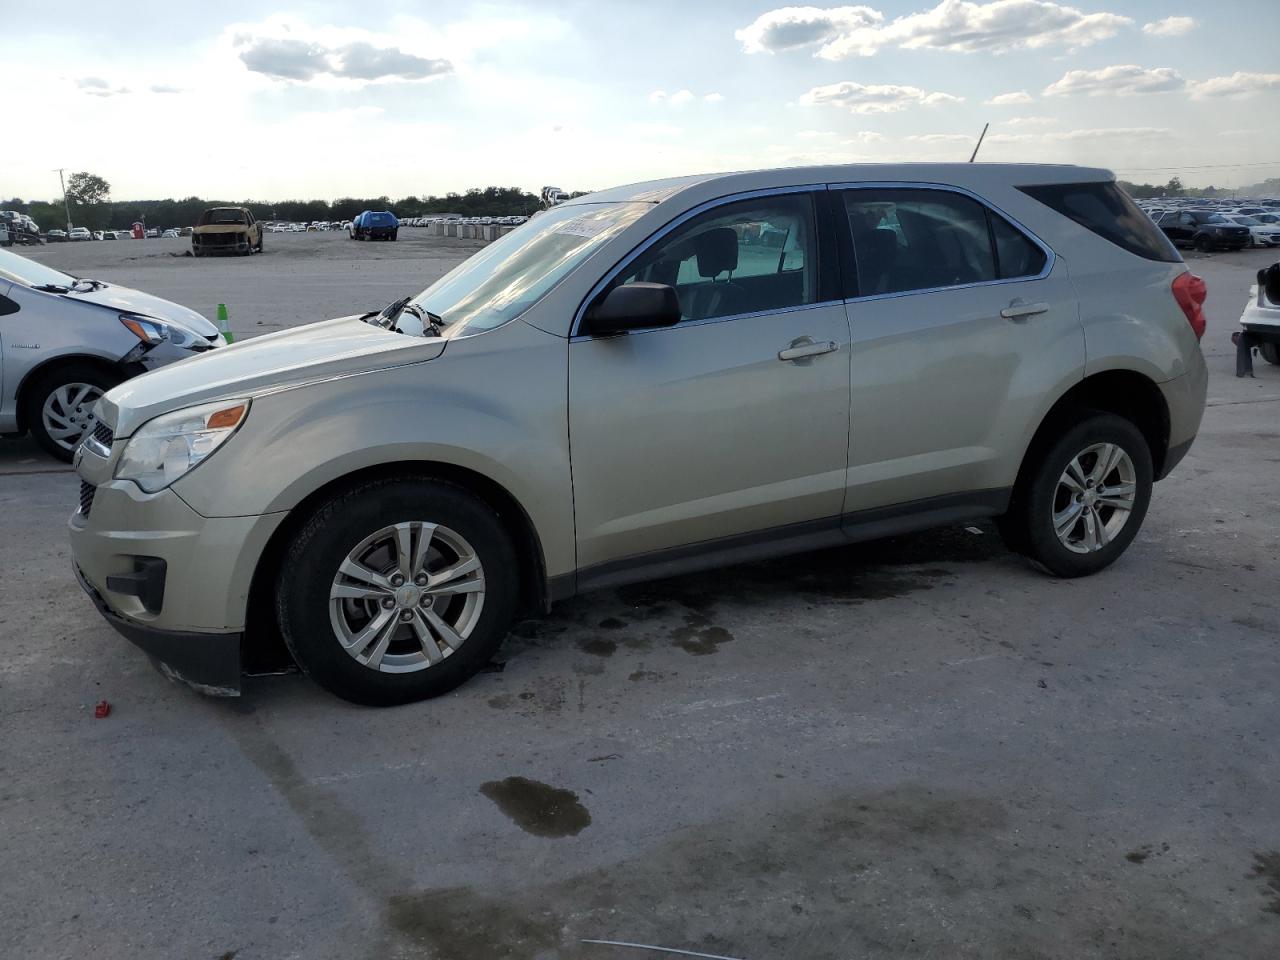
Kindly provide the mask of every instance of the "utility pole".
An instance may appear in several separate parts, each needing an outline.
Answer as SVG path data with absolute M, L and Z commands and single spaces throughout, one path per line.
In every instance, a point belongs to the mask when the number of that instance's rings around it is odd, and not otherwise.
M 67 196 L 64 177 L 63 176 L 64 168 L 57 168 L 59 175 L 63 194 L 64 206 L 66 217 L 66 228 L 69 237 L 72 228 L 71 217 L 69 206 L 69 201 Z

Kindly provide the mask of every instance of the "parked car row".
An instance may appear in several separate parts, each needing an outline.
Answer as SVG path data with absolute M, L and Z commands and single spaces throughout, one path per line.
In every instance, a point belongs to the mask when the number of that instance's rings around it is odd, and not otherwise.
M 1254 201 L 1212 200 L 1201 198 L 1164 198 L 1160 200 L 1138 200 L 1138 205 L 1176 245 L 1193 247 L 1202 253 L 1217 250 L 1238 250 L 1248 246 L 1259 247 L 1280 246 L 1280 200 L 1268 199 Z

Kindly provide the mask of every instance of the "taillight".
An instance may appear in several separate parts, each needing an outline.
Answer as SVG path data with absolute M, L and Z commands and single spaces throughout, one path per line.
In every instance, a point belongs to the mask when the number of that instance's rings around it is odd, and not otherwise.
M 1172 284 L 1172 294 L 1183 311 L 1197 339 L 1202 339 L 1206 329 L 1206 321 L 1201 307 L 1207 296 L 1207 288 L 1203 279 L 1189 272 L 1184 272 L 1175 278 Z

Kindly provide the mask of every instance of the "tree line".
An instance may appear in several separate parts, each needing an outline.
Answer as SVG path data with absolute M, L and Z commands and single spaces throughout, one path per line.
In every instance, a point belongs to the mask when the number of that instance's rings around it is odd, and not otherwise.
M 1117 182 L 1130 196 L 1136 199 L 1167 197 L 1186 197 L 1225 198 L 1234 196 L 1259 198 L 1280 196 L 1280 178 L 1272 178 L 1258 183 L 1236 188 L 1209 186 L 1201 188 L 1186 188 L 1179 177 L 1174 176 L 1165 184 L 1137 184 L 1121 180 Z
M 204 209 L 215 206 L 247 206 L 257 219 L 297 222 L 348 220 L 365 210 L 390 210 L 402 218 L 454 212 L 466 217 L 530 215 L 542 206 L 539 196 L 516 187 L 472 188 L 463 193 L 405 197 L 394 200 L 386 196 L 358 198 L 345 197 L 334 200 L 299 200 L 265 201 L 189 197 L 178 199 L 123 201 L 110 199 L 110 184 L 88 172 L 73 174 L 67 183 L 67 200 L 73 225 L 97 229 L 127 229 L 135 220 L 159 228 L 193 226 Z M 20 211 L 32 217 L 43 230 L 64 227 L 67 216 L 62 201 L 26 201 L 14 198 L 0 201 L 0 209 Z

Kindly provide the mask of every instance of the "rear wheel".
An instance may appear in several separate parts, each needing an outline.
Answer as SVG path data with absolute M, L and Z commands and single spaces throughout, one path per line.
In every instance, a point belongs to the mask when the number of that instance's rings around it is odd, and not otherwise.
M 1201 253 L 1207 253 L 1211 251 L 1212 247 L 1212 243 L 1208 236 L 1202 234 L 1196 237 L 1193 244 L 1195 250 Z
M 1067 430 L 1038 460 L 1016 490 L 1008 513 L 998 525 L 1010 548 L 1025 554 L 1056 576 L 1075 577 L 1091 574 L 1106 568 L 1124 552 L 1139 530 L 1150 502 L 1153 480 L 1151 453 L 1144 436 L 1132 422 L 1109 413 L 1092 413 Z
M 1259 351 L 1264 360 L 1273 365 L 1280 365 L 1280 345 L 1275 343 L 1267 342 L 1259 345 Z
M 41 447 L 60 460 L 70 462 L 79 443 L 96 425 L 95 405 L 102 395 L 122 379 L 92 365 L 72 363 L 55 369 L 45 374 L 24 393 L 24 423 Z
M 498 517 L 488 505 L 458 486 L 444 482 L 406 478 L 368 482 L 325 503 L 295 536 L 286 557 L 276 599 L 282 634 L 302 669 L 329 691 L 349 701 L 371 705 L 393 705 L 440 695 L 463 683 L 491 659 L 509 628 L 516 606 L 518 576 L 516 554 Z

